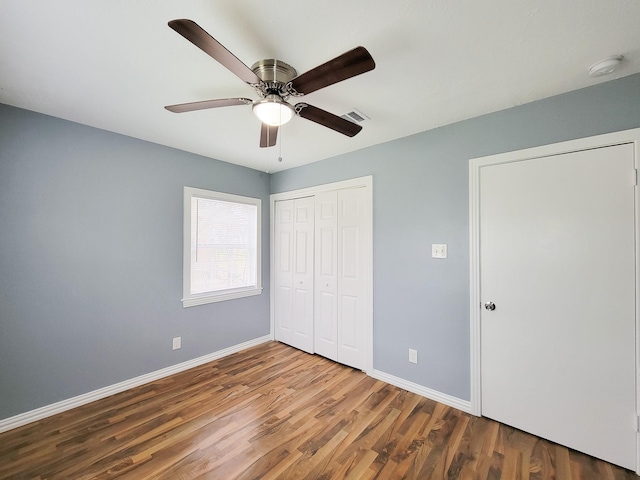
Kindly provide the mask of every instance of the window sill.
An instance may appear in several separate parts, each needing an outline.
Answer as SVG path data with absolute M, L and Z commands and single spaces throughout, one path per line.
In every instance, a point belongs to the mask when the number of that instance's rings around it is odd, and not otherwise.
M 254 289 L 238 291 L 213 295 L 201 296 L 197 297 L 187 298 L 182 300 L 184 308 L 200 305 L 241 298 L 258 295 L 262 294 L 262 288 L 254 288 Z

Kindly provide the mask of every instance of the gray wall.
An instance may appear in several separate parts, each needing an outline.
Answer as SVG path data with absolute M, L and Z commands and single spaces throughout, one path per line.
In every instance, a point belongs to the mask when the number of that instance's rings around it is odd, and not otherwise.
M 269 232 L 268 210 L 269 176 L 263 173 L 0 104 L 0 419 L 5 418 L 232 346 L 269 333 Z M 263 295 L 182 309 L 182 202 L 184 185 L 261 198 L 263 202 Z M 182 350 L 171 351 L 171 338 L 182 335 Z
M 367 175 L 373 175 L 374 271 L 374 368 L 432 389 L 466 400 L 470 399 L 469 300 L 468 160 L 472 158 L 621 130 L 640 127 L 640 74 L 628 77 L 451 125 L 305 166 L 274 174 L 271 178 L 271 192 L 275 193 Z M 431 243 L 448 243 L 448 260 L 430 259 Z M 418 349 L 419 365 L 408 363 L 408 348 Z
M 459 123 L 270 176 L 236 166 L 0 104 L 0 419 L 5 418 L 197 357 L 269 333 L 268 194 L 372 174 L 374 178 L 374 365 L 377 369 L 468 401 L 469 397 L 468 159 L 476 157 L 608 132 L 640 127 L 640 74 Z M 180 301 L 182 286 L 182 187 L 186 185 L 263 198 L 263 295 L 184 309 Z M 430 258 L 430 243 L 448 243 L 449 259 L 436 260 Z M 408 364 L 408 348 L 419 349 L 419 365 Z M 171 351 L 171 337 L 183 337 L 183 349 Z

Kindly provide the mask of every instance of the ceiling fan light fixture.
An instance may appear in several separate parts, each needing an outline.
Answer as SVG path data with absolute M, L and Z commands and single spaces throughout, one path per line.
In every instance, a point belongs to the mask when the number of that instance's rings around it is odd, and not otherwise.
M 282 100 L 278 95 L 273 94 L 255 102 L 252 107 L 254 114 L 264 123 L 271 126 L 280 126 L 288 122 L 293 118 L 294 112 L 293 108 L 287 103 Z

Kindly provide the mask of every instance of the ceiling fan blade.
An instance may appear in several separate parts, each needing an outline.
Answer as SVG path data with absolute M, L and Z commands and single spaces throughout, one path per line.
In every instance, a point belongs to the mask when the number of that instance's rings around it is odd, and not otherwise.
M 249 84 L 260 84 L 262 81 L 254 72 L 222 45 L 197 24 L 191 20 L 187 19 L 177 19 L 168 22 L 168 25 L 174 30 L 213 58 L 237 76 L 242 80 Z
M 295 107 L 296 113 L 301 117 L 329 128 L 350 137 L 354 136 L 362 130 L 362 126 L 358 125 L 319 108 L 303 103 L 298 103 Z
M 276 144 L 278 130 L 278 126 L 272 126 L 262 123 L 261 127 L 260 148 L 271 147 Z
M 229 99 L 219 99 L 186 103 L 165 106 L 165 109 L 175 113 L 180 113 L 206 109 L 230 106 L 244 105 L 253 103 L 251 99 L 245 98 L 231 98 Z
M 317 67 L 302 74 L 291 81 L 292 88 L 299 94 L 307 94 L 325 87 L 372 70 L 375 68 L 375 62 L 367 50 L 363 47 L 359 46 Z

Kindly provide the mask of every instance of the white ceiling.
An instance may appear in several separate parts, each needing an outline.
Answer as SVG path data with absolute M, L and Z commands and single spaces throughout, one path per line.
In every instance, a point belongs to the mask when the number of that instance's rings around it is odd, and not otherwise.
M 535 100 L 640 72 L 640 0 L 327 0 L 242 0 L 193 1 L 153 0 L 0 0 L 0 102 L 264 171 L 275 172 Z M 277 58 L 294 66 L 300 74 L 359 45 L 366 46 L 375 60 L 377 69 L 305 96 L 303 101 L 340 115 L 355 107 L 371 118 L 356 137 L 350 138 L 298 117 L 281 128 L 277 147 L 259 149 L 260 124 L 248 105 L 176 114 L 164 110 L 163 105 L 228 97 L 257 98 L 254 90 L 167 26 L 169 20 L 178 18 L 193 19 L 248 66 L 263 58 Z M 593 79 L 586 74 L 590 64 L 615 53 L 625 57 L 622 69 L 610 76 Z M 277 162 L 281 148 L 283 162 Z

